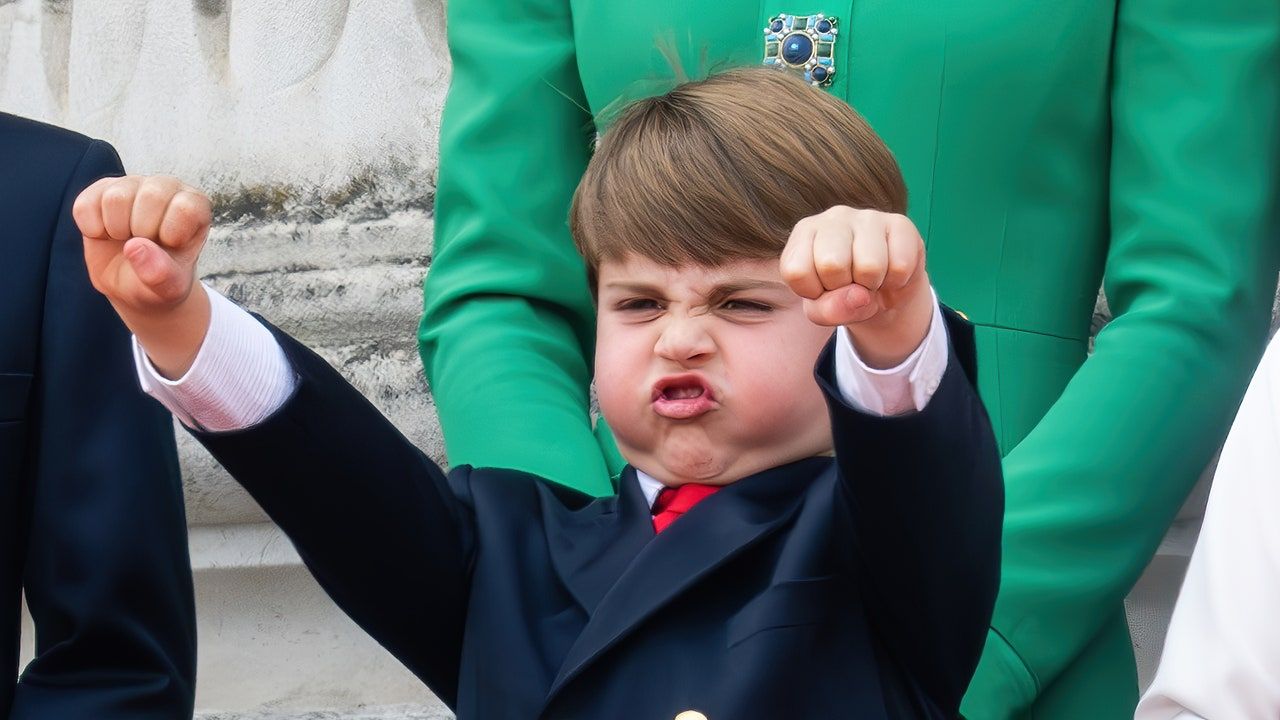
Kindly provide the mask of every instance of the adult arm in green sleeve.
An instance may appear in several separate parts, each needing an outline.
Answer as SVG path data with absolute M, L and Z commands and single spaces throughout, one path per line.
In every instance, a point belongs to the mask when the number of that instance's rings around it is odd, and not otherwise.
M 567 216 L 573 192 L 589 158 L 594 130 L 578 77 L 569 5 L 566 0 L 459 0 L 448 4 L 448 37 L 454 72 L 442 120 L 433 261 L 424 287 L 424 313 L 419 332 L 420 351 L 444 431 L 450 463 L 521 469 L 594 494 L 612 493 L 604 456 L 593 434 L 589 408 L 590 361 L 594 334 L 594 311 L 584 268 L 568 233 Z
M 1169 523 L 1225 433 L 1264 342 L 1277 268 L 1280 147 L 1280 6 L 1273 0 L 1226 0 L 1217 4 L 1180 0 L 1121 0 L 1118 7 L 1112 86 L 1111 239 L 1104 284 L 1115 319 L 1097 338 L 1095 350 L 1036 428 L 1005 459 L 1007 501 L 1002 585 L 988 646 L 963 708 L 967 718 L 1015 717 L 1065 669 L 1115 612 L 1155 551 Z

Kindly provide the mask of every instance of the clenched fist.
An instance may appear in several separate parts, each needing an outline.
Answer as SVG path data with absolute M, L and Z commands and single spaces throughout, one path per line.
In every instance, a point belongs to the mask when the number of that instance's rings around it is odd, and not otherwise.
M 209 305 L 207 294 L 196 283 L 196 263 L 211 225 L 211 206 L 208 197 L 172 177 L 157 176 L 149 177 L 129 176 L 101 179 L 84 190 L 76 200 L 71 211 L 82 234 L 87 268 L 94 287 L 106 296 L 126 324 L 132 330 L 158 370 L 170 377 L 180 377 L 190 367 L 208 329 Z
M 780 258 L 781 275 L 796 294 L 804 298 L 804 310 L 811 321 L 824 326 L 846 326 L 861 357 L 874 367 L 891 367 L 905 360 L 926 337 L 933 317 L 933 295 L 925 267 L 924 242 L 914 225 L 903 215 L 839 206 L 797 222 Z

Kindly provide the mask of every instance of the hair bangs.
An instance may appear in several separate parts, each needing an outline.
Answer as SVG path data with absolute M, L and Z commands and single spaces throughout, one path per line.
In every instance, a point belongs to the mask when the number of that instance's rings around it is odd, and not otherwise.
M 844 103 L 794 77 L 769 69 L 742 69 L 680 86 L 666 94 L 637 101 L 622 112 L 598 145 L 574 197 L 570 223 L 576 245 L 586 261 L 593 289 L 600 264 L 633 254 L 664 265 L 694 264 L 712 266 L 739 260 L 777 258 L 797 221 L 837 205 L 905 212 L 907 193 L 895 160 L 864 120 Z

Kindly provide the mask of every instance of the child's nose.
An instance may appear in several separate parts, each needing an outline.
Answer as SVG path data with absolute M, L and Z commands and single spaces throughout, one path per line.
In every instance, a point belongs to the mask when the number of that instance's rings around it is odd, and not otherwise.
M 655 353 L 662 358 L 684 365 L 695 365 L 703 363 L 714 354 L 715 345 L 699 318 L 671 318 L 656 343 Z

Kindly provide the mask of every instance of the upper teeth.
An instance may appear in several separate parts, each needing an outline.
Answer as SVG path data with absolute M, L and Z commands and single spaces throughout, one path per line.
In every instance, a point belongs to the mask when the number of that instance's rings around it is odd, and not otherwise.
M 703 393 L 703 389 L 699 387 L 675 387 L 667 389 L 665 393 L 668 399 L 684 399 L 700 397 Z

